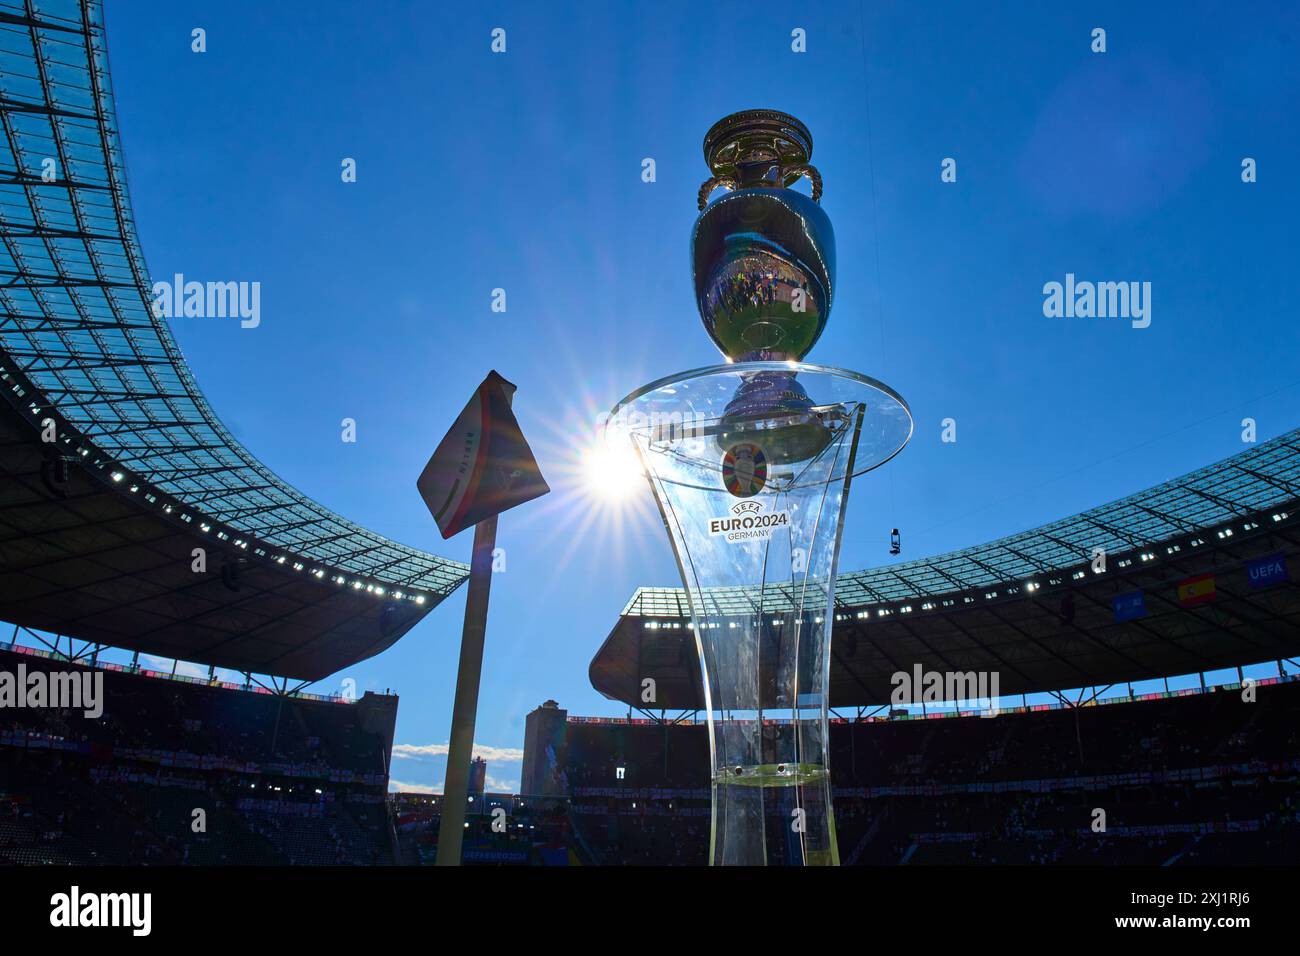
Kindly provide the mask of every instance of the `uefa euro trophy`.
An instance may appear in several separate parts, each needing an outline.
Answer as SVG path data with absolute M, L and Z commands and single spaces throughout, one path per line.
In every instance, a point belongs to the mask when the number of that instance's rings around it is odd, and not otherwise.
M 838 865 L 828 762 L 829 669 L 838 553 L 851 480 L 897 455 L 911 436 L 912 418 L 904 400 L 883 384 L 856 373 L 802 362 L 826 326 L 834 294 L 835 256 L 832 226 L 820 206 L 822 179 L 810 162 L 813 141 L 805 125 L 780 111 L 752 110 L 728 116 L 707 132 L 703 147 L 712 175 L 701 188 L 692 241 L 694 288 L 703 324 L 728 363 L 663 378 L 634 392 L 614 407 L 607 434 L 634 447 L 657 501 L 689 599 L 702 679 L 711 750 L 712 814 L 711 865 Z M 813 197 L 789 188 L 803 176 L 811 180 Z M 718 186 L 728 190 L 707 201 Z

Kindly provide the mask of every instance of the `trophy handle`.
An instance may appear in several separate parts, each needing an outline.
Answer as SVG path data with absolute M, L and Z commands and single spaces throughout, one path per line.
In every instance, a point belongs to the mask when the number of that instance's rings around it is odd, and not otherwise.
M 708 199 L 713 190 L 719 187 L 724 187 L 731 190 L 737 189 L 737 183 L 733 178 L 716 176 L 708 179 L 701 185 L 698 196 L 698 210 L 703 211 L 708 203 Z
M 812 200 L 819 204 L 823 189 L 823 182 L 820 172 L 812 164 L 802 164 L 784 169 L 785 174 L 807 177 L 812 185 Z
M 783 176 L 805 177 L 809 179 L 812 187 L 812 198 L 814 202 L 819 203 L 823 192 L 823 181 L 820 173 L 815 166 L 806 163 L 782 169 Z M 703 211 L 706 207 L 710 195 L 716 188 L 723 187 L 732 190 L 739 188 L 736 180 L 730 177 L 714 176 L 705 181 L 701 186 L 698 195 L 698 210 Z

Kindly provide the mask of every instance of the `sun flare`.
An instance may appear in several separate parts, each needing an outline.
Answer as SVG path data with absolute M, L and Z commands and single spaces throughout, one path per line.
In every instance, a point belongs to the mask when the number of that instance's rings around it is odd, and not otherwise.
M 641 464 L 634 450 L 629 446 L 602 441 L 597 441 L 584 452 L 582 466 L 584 486 L 589 493 L 605 501 L 621 501 L 644 489 L 644 479 Z

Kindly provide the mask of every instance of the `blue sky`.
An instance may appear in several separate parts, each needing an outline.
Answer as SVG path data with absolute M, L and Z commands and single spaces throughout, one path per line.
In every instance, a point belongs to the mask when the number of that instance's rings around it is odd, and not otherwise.
M 838 247 L 839 283 L 828 329 L 810 359 L 878 376 L 910 400 L 918 430 L 903 455 L 854 490 L 840 566 L 849 569 L 886 562 L 889 528 L 902 528 L 905 559 L 925 556 L 1010 533 L 1110 500 L 1241 450 L 1241 418 L 1256 417 L 1261 441 L 1300 423 L 1300 325 L 1295 320 L 1298 15 L 1282 6 L 1181 5 L 1177 17 L 1127 4 L 813 3 L 758 17 L 743 3 L 463 4 L 318 2 L 308 16 L 290 4 L 107 1 L 110 58 L 133 206 L 152 275 L 261 282 L 261 325 L 243 330 L 236 319 L 173 319 L 174 333 L 212 405 L 237 437 L 281 476 L 341 513 L 400 541 L 467 561 L 471 533 L 443 543 L 413 486 L 421 467 L 476 385 L 492 367 L 519 385 L 515 407 L 554 493 L 501 519 L 508 570 L 495 578 L 476 739 L 491 750 L 489 776 L 507 790 L 517 784 L 525 714 L 548 696 L 580 715 L 625 713 L 589 688 L 586 667 L 637 585 L 675 585 L 675 571 L 647 489 L 621 516 L 589 498 L 581 481 L 578 450 L 595 440 L 596 414 L 648 380 L 718 360 L 693 307 L 687 252 L 706 128 L 732 110 L 761 106 L 791 111 L 811 128 Z M 440 785 L 448 727 L 464 596 L 460 591 L 388 652 L 347 672 L 361 687 L 400 692 L 398 782 Z M 1151 282 L 1151 327 L 1110 319 L 1047 319 L 1042 288 L 1072 272 L 1081 279 Z M 506 29 L 507 53 L 489 51 L 492 28 Z M 1092 28 L 1107 30 L 1107 53 L 1090 52 Z M 1258 161 L 1258 182 L 1241 182 L 1242 158 Z M 357 443 L 340 441 L 342 418 L 357 420 Z M 939 441 L 945 417 L 957 419 L 958 442 Z M 190 52 L 193 28 L 206 29 L 207 53 Z M 940 182 L 940 162 L 956 159 L 957 182 Z M 357 183 L 341 182 L 340 162 L 356 159 Z M 656 159 L 657 182 L 641 182 L 642 158 Z M 791 52 L 792 29 L 807 31 L 807 53 Z M 496 287 L 507 290 L 507 313 L 490 311 Z

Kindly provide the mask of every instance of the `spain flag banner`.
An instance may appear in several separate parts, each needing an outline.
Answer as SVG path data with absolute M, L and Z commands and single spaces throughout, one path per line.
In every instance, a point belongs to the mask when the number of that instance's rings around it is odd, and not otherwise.
M 1188 578 L 1178 584 L 1177 588 L 1180 604 L 1185 607 L 1193 606 L 1213 600 L 1216 596 L 1216 588 L 1215 577 L 1212 572 Z
M 416 483 L 445 540 L 466 528 L 550 492 L 510 407 L 515 386 L 493 371 L 485 379 L 435 451 Z

